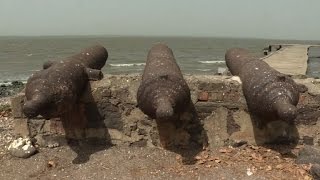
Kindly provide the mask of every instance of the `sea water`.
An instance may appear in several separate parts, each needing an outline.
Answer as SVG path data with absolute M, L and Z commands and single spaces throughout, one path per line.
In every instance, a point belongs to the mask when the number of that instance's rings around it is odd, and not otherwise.
M 228 48 L 237 47 L 247 48 L 252 52 L 259 56 L 263 56 L 263 49 L 270 44 L 279 43 L 317 43 L 319 42 L 296 41 L 273 40 L 261 39 L 247 39 L 225 38 L 214 38 L 178 37 L 128 37 L 106 36 L 52 36 L 50 37 L 0 37 L 0 83 L 13 81 L 17 80 L 22 81 L 26 81 L 31 74 L 37 71 L 41 70 L 43 63 L 49 60 L 59 60 L 77 53 L 82 49 L 95 44 L 101 44 L 108 50 L 109 56 L 106 66 L 102 69 L 104 73 L 111 74 L 118 74 L 141 73 L 143 72 L 148 51 L 154 44 L 160 42 L 165 43 L 172 49 L 183 74 L 212 74 L 216 73 L 219 67 L 225 67 L 224 54 Z M 319 75 L 316 71 L 313 75 Z

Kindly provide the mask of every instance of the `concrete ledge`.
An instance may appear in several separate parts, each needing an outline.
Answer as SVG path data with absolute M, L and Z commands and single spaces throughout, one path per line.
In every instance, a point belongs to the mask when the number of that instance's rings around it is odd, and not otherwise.
M 296 79 L 296 82 L 306 85 L 310 90 L 300 95 L 299 114 L 294 124 L 290 125 L 280 121 L 271 122 L 265 127 L 259 130 L 255 125 L 256 119 L 252 118 L 248 112 L 241 88 L 241 83 L 237 77 L 200 75 L 184 76 L 191 90 L 192 102 L 189 106 L 188 111 L 178 116 L 171 122 L 161 123 L 149 118 L 136 107 L 136 93 L 140 83 L 140 75 L 106 75 L 103 80 L 90 83 L 81 100 L 74 110 L 59 119 L 45 120 L 40 118 L 28 120 L 22 116 L 21 107 L 25 95 L 21 93 L 11 99 L 14 117 L 16 121 L 15 128 L 16 135 L 36 137 L 42 136 L 49 137 L 65 137 L 74 139 L 95 138 L 103 139 L 113 144 L 124 144 L 142 146 L 160 146 L 160 141 L 163 146 L 208 146 L 212 148 L 228 145 L 234 145 L 243 142 L 247 142 L 251 144 L 281 143 L 306 144 L 319 145 L 320 133 L 320 124 L 318 118 L 320 114 L 320 80 L 312 79 Z

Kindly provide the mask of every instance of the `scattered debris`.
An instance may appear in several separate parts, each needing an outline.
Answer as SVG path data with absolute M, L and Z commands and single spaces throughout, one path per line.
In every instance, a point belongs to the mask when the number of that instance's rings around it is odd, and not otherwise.
M 11 108 L 12 107 L 8 104 L 1 105 L 0 103 L 0 118 L 5 117 L 10 117 L 12 112 Z
M 57 142 L 51 142 L 53 143 L 48 143 L 47 147 L 51 148 L 55 148 L 60 146 L 61 145 Z
M 28 138 L 18 138 L 18 139 L 13 141 L 10 145 L 8 149 L 12 156 L 18 157 L 21 158 L 27 158 L 31 156 L 36 153 L 36 149 L 32 144 L 31 140 Z
M 219 152 L 222 153 L 231 153 L 233 150 L 230 148 L 226 149 L 220 149 Z
M 281 179 L 282 173 L 292 174 L 292 179 L 300 179 L 311 180 L 312 178 L 310 174 L 310 165 L 303 164 L 299 165 L 295 163 L 295 159 L 294 156 L 290 157 L 286 156 L 288 154 L 283 154 L 283 149 L 287 149 L 293 154 L 298 154 L 300 147 L 292 149 L 291 150 L 283 146 L 270 146 L 266 147 L 249 145 L 238 148 L 234 148 L 233 146 L 225 147 L 212 151 L 208 150 L 202 152 L 195 156 L 196 163 L 198 170 L 202 166 L 206 168 L 220 168 L 229 167 L 238 168 L 240 163 L 247 166 L 246 176 L 250 176 L 255 175 L 258 177 L 262 174 L 268 173 L 266 174 L 272 173 L 275 179 Z M 318 173 L 315 165 L 314 170 L 314 174 Z M 319 170 L 320 173 L 320 167 Z

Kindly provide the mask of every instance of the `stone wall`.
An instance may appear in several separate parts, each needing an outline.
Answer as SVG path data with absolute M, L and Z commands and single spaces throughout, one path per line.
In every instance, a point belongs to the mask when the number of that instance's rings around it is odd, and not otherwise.
M 103 139 L 114 144 L 124 144 L 142 146 L 169 146 L 174 145 L 182 147 L 186 146 L 199 147 L 208 146 L 212 148 L 227 145 L 239 145 L 246 142 L 252 144 L 281 143 L 290 143 L 294 145 L 301 143 L 316 145 L 320 145 L 319 124 L 318 118 L 320 114 L 319 106 L 320 98 L 320 80 L 312 79 L 294 79 L 299 83 L 306 85 L 309 90 L 301 95 L 299 105 L 299 114 L 294 124 L 290 125 L 280 121 L 275 121 L 260 129 L 255 126 L 257 119 L 250 117 L 241 88 L 241 83 L 238 77 L 224 76 L 194 75 L 185 77 L 191 91 L 192 103 L 188 107 L 188 111 L 178 116 L 170 122 L 157 122 L 144 115 L 136 106 L 136 93 L 140 83 L 140 75 L 107 75 L 103 80 L 90 83 L 79 103 L 72 112 L 58 119 L 45 120 L 40 117 L 35 119 L 26 119 L 23 115 L 21 108 L 25 98 L 22 92 L 11 99 L 15 124 L 15 131 L 17 135 L 35 137 L 40 145 L 49 146 L 51 141 L 63 141 L 64 137 L 75 139 L 87 139 L 94 138 Z

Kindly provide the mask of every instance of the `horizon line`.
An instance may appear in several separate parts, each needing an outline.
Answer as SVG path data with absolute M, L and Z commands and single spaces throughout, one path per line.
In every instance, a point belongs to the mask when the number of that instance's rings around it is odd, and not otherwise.
M 47 35 L 0 35 L 0 37 L 34 37 L 38 38 L 45 37 L 108 37 L 112 38 L 125 37 L 135 37 L 150 38 L 155 37 L 174 38 L 212 38 L 231 39 L 248 39 L 267 40 L 274 40 L 293 41 L 320 41 L 320 39 L 296 39 L 278 38 L 273 38 L 253 37 L 249 37 L 245 36 L 241 37 L 240 36 L 236 37 L 230 36 L 210 36 L 194 35 L 196 36 L 188 35 L 125 35 L 105 34 L 78 34 L 80 35 L 74 34 L 67 34 L 63 35 L 55 34 L 49 34 Z

